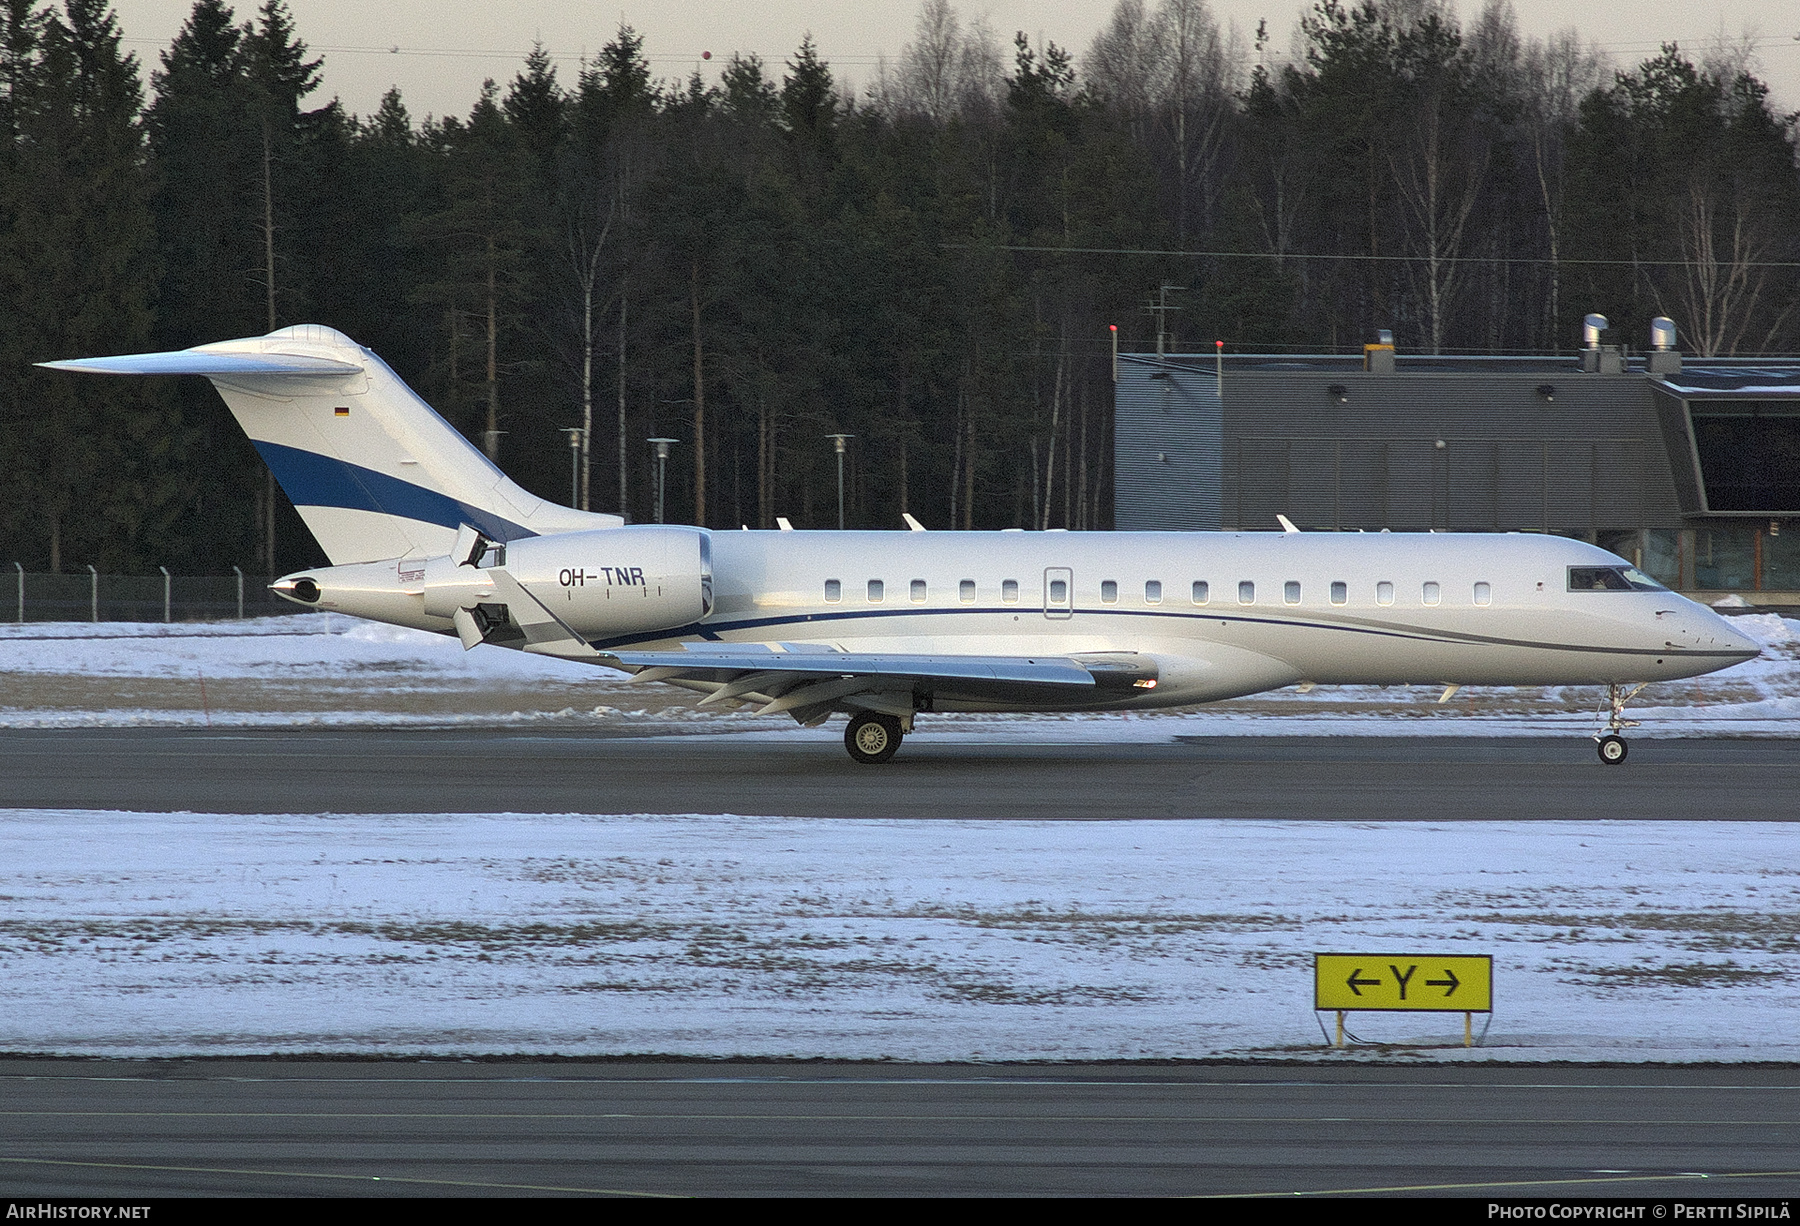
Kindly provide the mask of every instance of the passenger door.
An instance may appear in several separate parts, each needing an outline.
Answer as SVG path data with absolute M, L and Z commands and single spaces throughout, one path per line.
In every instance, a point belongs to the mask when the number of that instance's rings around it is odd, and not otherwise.
M 1046 568 L 1044 576 L 1044 612 L 1046 617 L 1052 619 L 1068 619 L 1073 613 L 1073 592 L 1072 571 L 1068 568 Z

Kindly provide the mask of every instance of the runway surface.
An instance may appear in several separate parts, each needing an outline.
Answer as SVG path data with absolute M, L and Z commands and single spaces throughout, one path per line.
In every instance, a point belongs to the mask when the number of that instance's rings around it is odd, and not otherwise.
M 9 1196 L 361 1195 L 1125 1195 L 1364 1194 L 1495 1197 L 1751 1197 L 1791 1195 L 1800 1183 L 1800 1076 L 1792 1069 L 1319 1068 L 1155 1066 L 884 1066 L 858 1065 L 0 1061 L 0 1184 Z
M 1793 821 L 1800 812 L 1800 741 L 1759 739 L 1635 740 L 1625 766 L 1602 766 L 1584 737 L 1216 737 L 1171 743 L 1009 744 L 1000 736 L 971 736 L 967 741 L 913 741 L 887 766 L 858 766 L 845 757 L 836 730 L 820 730 L 817 742 L 749 738 L 375 728 L 312 731 L 152 729 L 0 730 L 0 806 L 219 812 L 454 812 L 735 813 L 751 815 L 1058 819 L 1227 818 L 1342 820 L 1696 819 Z

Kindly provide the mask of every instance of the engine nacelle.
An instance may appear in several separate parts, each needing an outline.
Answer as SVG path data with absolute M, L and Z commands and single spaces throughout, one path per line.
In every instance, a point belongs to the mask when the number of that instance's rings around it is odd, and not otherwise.
M 698 621 L 712 609 L 710 536 L 705 530 L 677 527 L 636 526 L 527 538 L 505 546 L 505 568 L 541 603 L 573 630 L 589 639 L 678 628 Z
M 465 528 L 457 553 L 427 559 L 413 558 L 314 569 L 289 576 L 271 586 L 294 602 L 395 624 L 435 630 L 450 630 L 461 609 L 472 612 L 483 630 L 531 619 L 522 612 L 504 613 L 506 587 L 492 573 L 502 569 L 566 626 L 588 639 L 675 629 L 696 622 L 711 611 L 712 593 L 709 534 L 700 529 L 668 527 L 624 527 L 520 539 L 503 545 L 484 541 Z M 507 641 L 504 631 L 494 641 Z

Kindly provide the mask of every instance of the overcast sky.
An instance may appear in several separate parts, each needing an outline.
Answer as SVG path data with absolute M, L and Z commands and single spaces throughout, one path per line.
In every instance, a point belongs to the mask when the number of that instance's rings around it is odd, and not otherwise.
M 557 58 L 563 79 L 572 81 L 579 59 L 609 42 L 623 20 L 642 33 L 655 75 L 684 77 L 697 67 L 712 77 L 731 52 L 755 52 L 778 69 L 809 30 L 838 76 L 866 86 L 880 57 L 896 58 L 913 33 L 920 0 L 562 0 L 288 0 L 302 38 L 325 59 L 323 97 L 338 96 L 353 113 L 370 114 L 387 88 L 398 85 L 414 117 L 468 112 L 485 77 L 508 81 L 536 39 Z M 1608 52 L 1622 67 L 1637 63 L 1671 39 L 1697 51 L 1717 37 L 1757 36 L 1758 68 L 1782 112 L 1800 108 L 1800 5 L 1784 0 L 1513 0 L 1525 34 L 1540 37 L 1573 24 L 1583 38 Z M 956 6 L 966 21 L 984 17 L 1005 43 L 1017 29 L 1082 52 L 1111 12 L 1114 0 L 969 0 Z M 151 69 L 192 8 L 192 0 L 114 0 L 130 48 Z M 1221 23 L 1238 25 L 1247 43 L 1259 20 L 1266 19 L 1277 51 L 1285 54 L 1303 5 L 1291 0 L 1210 0 Z M 260 0 L 237 0 L 240 18 L 252 14 Z M 1465 17 L 1479 10 L 1479 0 L 1461 0 Z

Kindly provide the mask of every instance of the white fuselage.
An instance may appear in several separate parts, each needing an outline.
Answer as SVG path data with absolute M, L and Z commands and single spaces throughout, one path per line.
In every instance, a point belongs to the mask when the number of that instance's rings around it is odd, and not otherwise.
M 1523 534 L 916 532 L 706 532 L 690 528 L 628 527 L 514 539 L 492 573 L 449 557 L 339 566 L 306 573 L 320 585 L 319 607 L 450 633 L 455 610 L 505 601 L 504 584 L 515 581 L 557 621 L 507 645 L 605 663 L 609 652 L 667 652 L 691 665 L 697 650 L 756 645 L 873 657 L 1055 658 L 1135 667 L 1153 682 L 1117 688 L 1064 689 L 923 675 L 909 686 L 924 710 L 1135 709 L 1202 703 L 1302 683 L 1480 685 L 1621 684 L 1694 677 L 1755 657 L 1760 648 L 1716 613 L 1665 589 L 1589 590 L 1572 586 L 1572 568 L 1625 568 L 1621 559 L 1583 541 Z M 676 680 L 675 684 L 708 691 L 717 683 Z
M 597 640 L 598 647 L 678 648 L 682 641 L 815 644 L 865 653 L 1051 655 L 1133 652 L 1155 656 L 1161 677 L 1155 690 L 1106 699 L 1108 709 L 1201 703 L 1302 682 L 1353 684 L 1609 684 L 1690 677 L 1754 657 L 1759 647 L 1710 610 L 1665 590 L 1570 591 L 1570 566 L 1620 565 L 1617 557 L 1583 542 L 1545 536 L 1472 534 L 715 532 L 710 536 L 714 602 L 708 616 L 675 632 Z M 1057 705 L 1036 694 L 1025 704 L 944 696 L 938 709 Z M 541 547 L 554 555 L 557 538 L 541 538 Z

